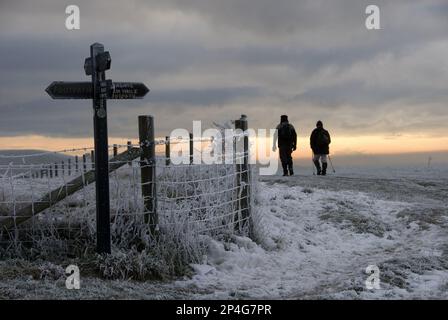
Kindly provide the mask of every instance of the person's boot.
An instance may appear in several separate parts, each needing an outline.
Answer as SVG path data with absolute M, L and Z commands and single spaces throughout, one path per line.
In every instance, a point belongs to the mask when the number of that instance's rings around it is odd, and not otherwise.
M 283 176 L 288 176 L 288 172 L 287 165 L 282 165 L 283 169 Z
M 327 163 L 323 163 L 322 166 L 322 175 L 325 176 L 326 174 L 327 167 Z
M 289 171 L 289 175 L 291 176 L 294 175 L 293 166 L 291 165 L 288 166 Z
M 321 169 L 319 161 L 313 161 L 314 164 L 317 170 L 317 175 L 321 175 Z

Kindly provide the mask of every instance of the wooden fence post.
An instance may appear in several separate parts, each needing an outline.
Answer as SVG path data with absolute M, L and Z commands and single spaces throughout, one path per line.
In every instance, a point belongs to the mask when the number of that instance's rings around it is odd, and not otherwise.
M 118 153 L 118 148 L 117 144 L 114 144 L 113 147 L 113 156 L 116 157 Z
M 86 154 L 83 154 L 82 158 L 83 164 L 83 172 L 86 173 L 87 169 L 86 158 Z
M 127 148 L 128 152 L 131 150 L 132 146 L 132 141 L 127 141 Z M 128 162 L 128 165 L 131 166 L 132 166 L 132 162 Z
M 61 168 L 62 174 L 60 175 L 65 176 L 65 164 L 63 160 L 61 163 Z
M 247 224 L 251 220 L 250 205 L 250 195 L 249 154 L 249 138 L 247 135 L 248 123 L 246 115 L 242 115 L 240 119 L 235 121 L 235 129 L 240 129 L 244 133 L 243 140 L 243 158 L 241 164 L 237 163 L 237 194 L 241 195 L 238 199 L 238 210 L 241 215 L 236 217 L 237 221 L 236 225 L 237 229 L 241 230 L 243 226 Z M 237 155 L 236 160 L 241 162 L 240 157 Z M 249 224 L 249 230 L 251 230 L 251 224 Z M 238 137 L 237 139 L 239 140 L 242 138 Z
M 55 177 L 58 177 L 58 164 L 56 163 L 55 162 L 54 167 Z
M 75 172 L 78 173 L 79 169 L 79 158 L 77 154 L 75 157 Z
M 53 178 L 53 168 L 51 164 L 47 167 L 49 167 L 49 170 L 50 178 Z
M 190 133 L 189 136 L 189 146 L 190 160 L 190 164 L 193 164 L 193 156 L 194 148 L 193 137 L 193 133 Z
M 94 150 L 91 150 L 90 156 L 91 158 L 91 168 L 94 169 L 95 167 L 95 157 Z
M 154 129 L 154 120 L 152 116 L 142 116 L 144 115 L 138 117 L 139 135 L 139 140 L 141 151 L 141 157 L 140 162 L 141 168 L 141 172 L 142 194 L 144 202 L 145 222 L 149 223 L 151 234 L 154 235 L 158 229 L 157 201 L 156 178 L 156 163 L 155 152 Z
M 221 140 L 221 158 L 222 164 L 224 165 L 226 164 L 225 159 L 226 161 L 226 141 L 225 130 L 222 130 L 221 135 L 222 133 Z
M 71 160 L 69 157 L 68 162 L 68 176 L 71 176 Z
M 171 162 L 170 155 L 170 137 L 168 136 L 166 136 L 165 141 L 165 154 L 166 162 L 166 166 L 169 166 Z

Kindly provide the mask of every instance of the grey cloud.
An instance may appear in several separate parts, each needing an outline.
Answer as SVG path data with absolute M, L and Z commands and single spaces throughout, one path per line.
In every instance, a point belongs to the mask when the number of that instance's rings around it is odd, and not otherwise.
M 0 108 L 2 115 L 0 119 L 0 134 L 3 136 L 9 136 L 35 134 L 39 134 L 49 136 L 80 137 L 90 135 L 92 131 L 92 110 L 91 103 L 86 102 L 64 103 L 53 101 L 48 101 L 48 99 L 39 99 L 31 102 L 19 104 L 4 106 Z
M 150 101 L 155 104 L 160 103 L 166 105 L 173 104 L 174 106 L 183 105 L 187 107 L 196 106 L 223 105 L 227 103 L 231 103 L 237 100 L 244 99 L 248 99 L 262 95 L 260 88 L 246 87 L 235 87 L 233 88 L 219 88 L 187 90 L 162 90 L 158 92 L 154 92 L 151 96 Z
M 440 53 L 422 51 L 434 42 L 447 43 L 446 32 L 448 25 L 446 0 L 376 1 L 381 8 L 383 30 L 371 33 L 364 28 L 364 8 L 371 1 L 223 0 L 107 1 L 70 1 L 81 6 L 81 31 L 67 32 L 63 27 L 65 2 L 47 1 L 0 1 L 0 94 L 1 130 L 4 135 L 32 133 L 48 135 L 86 136 L 91 133 L 91 107 L 88 101 L 59 102 L 50 100 L 43 90 L 52 80 L 87 81 L 82 66 L 90 44 L 95 41 L 103 42 L 112 55 L 112 67 L 107 76 L 117 81 L 144 81 L 153 89 L 144 101 L 110 102 L 109 113 L 110 129 L 113 135 L 134 135 L 133 125 L 138 114 L 150 113 L 161 118 L 160 131 L 175 126 L 188 127 L 195 114 L 210 122 L 217 118 L 236 117 L 243 112 L 249 115 L 254 125 L 265 127 L 278 120 L 277 114 L 287 112 L 297 121 L 312 123 L 323 114 L 331 117 L 333 125 L 345 133 L 418 130 L 431 133 L 447 119 L 446 104 L 448 97 L 440 85 L 446 78 L 447 65 L 438 65 L 440 59 L 434 59 L 435 54 L 447 56 L 448 46 L 440 45 Z M 380 81 L 372 83 L 369 67 L 383 53 L 395 57 L 381 65 Z M 406 121 L 398 123 L 388 119 L 391 105 L 406 116 Z M 421 65 L 434 70 L 441 68 L 440 73 L 421 72 L 408 66 Z M 419 105 L 424 106 L 429 114 L 422 117 Z M 407 74 L 402 84 L 397 74 Z M 360 66 L 361 71 L 350 71 Z M 356 121 L 357 116 L 367 121 Z M 362 128 L 352 124 L 363 123 Z M 417 50 L 422 54 L 412 56 Z M 188 80 L 177 81 L 182 76 Z M 28 26 L 19 22 L 28 21 Z
M 375 87 L 367 86 L 362 83 L 356 82 L 346 82 L 342 84 L 325 87 L 314 88 L 302 94 L 293 97 L 289 102 L 299 103 L 320 106 L 326 108 L 336 108 L 343 106 L 350 105 L 369 110 L 369 108 L 395 102 L 400 101 L 408 105 L 413 105 L 417 104 L 426 105 L 434 101 L 448 101 L 448 92 L 442 89 L 434 90 L 418 90 L 421 88 L 409 86 L 403 87 Z

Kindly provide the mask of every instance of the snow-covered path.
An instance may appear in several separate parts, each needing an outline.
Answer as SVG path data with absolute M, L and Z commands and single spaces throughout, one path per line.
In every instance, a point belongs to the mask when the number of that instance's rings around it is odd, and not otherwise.
M 211 241 L 206 264 L 195 266 L 197 273 L 191 280 L 177 282 L 177 286 L 196 287 L 209 292 L 194 295 L 195 298 L 380 298 L 447 297 L 448 280 L 447 207 L 443 200 L 445 181 L 427 183 L 419 181 L 374 179 L 367 180 L 347 178 L 294 176 L 287 178 L 270 177 L 263 179 L 259 188 L 258 219 L 259 245 L 246 238 L 236 238 L 235 243 L 227 244 Z M 380 270 L 381 290 L 366 290 L 365 283 L 367 276 L 365 270 L 368 265 L 377 265 Z

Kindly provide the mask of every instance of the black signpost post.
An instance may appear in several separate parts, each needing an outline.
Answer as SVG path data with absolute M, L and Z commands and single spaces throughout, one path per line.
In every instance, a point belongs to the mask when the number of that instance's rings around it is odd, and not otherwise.
M 106 103 L 107 99 L 137 99 L 142 98 L 150 91 L 143 83 L 123 82 L 114 82 L 105 79 L 105 71 L 111 68 L 111 58 L 109 52 L 105 52 L 103 44 L 95 43 L 90 46 L 90 57 L 85 60 L 84 68 L 87 75 L 92 77 L 91 82 L 53 82 L 45 91 L 54 99 L 93 99 L 94 121 L 95 165 L 96 198 L 97 246 L 97 253 L 111 253 L 110 238 L 110 215 L 109 182 L 108 144 L 107 121 L 107 110 Z

